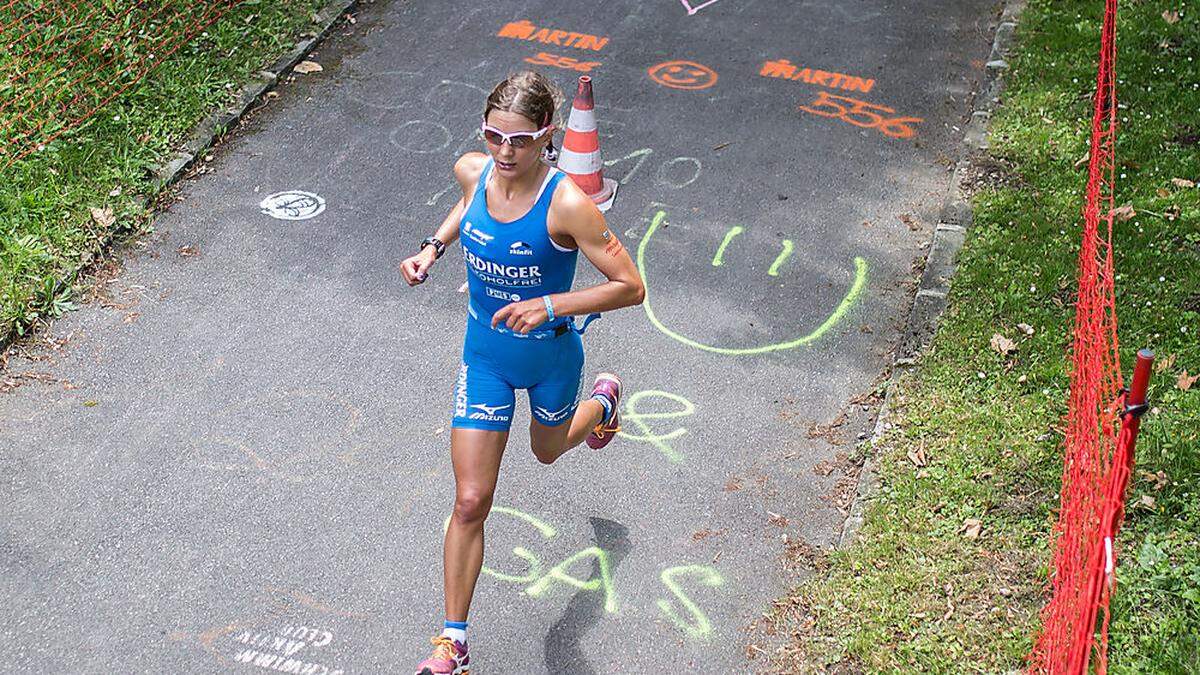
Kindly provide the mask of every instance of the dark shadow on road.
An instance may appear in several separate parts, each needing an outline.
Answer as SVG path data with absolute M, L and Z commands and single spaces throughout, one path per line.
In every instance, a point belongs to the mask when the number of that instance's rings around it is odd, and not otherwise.
M 579 646 L 580 640 L 604 615 L 605 593 L 601 590 L 580 589 L 570 600 L 561 617 L 550 629 L 544 642 L 544 663 L 551 674 L 594 675 L 597 671 L 588 664 Z M 596 545 L 606 552 L 610 575 L 615 577 L 615 570 L 632 549 L 628 535 L 628 528 L 614 521 L 593 517 L 590 521 L 593 529 Z M 594 558 L 589 578 L 601 578 L 600 560 Z

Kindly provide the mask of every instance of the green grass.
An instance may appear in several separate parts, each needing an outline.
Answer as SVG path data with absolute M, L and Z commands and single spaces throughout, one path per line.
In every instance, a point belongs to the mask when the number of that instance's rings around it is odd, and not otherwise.
M 296 43 L 302 33 L 313 31 L 312 14 L 324 4 L 322 0 L 246 0 L 165 60 L 154 72 L 100 109 L 97 114 L 32 155 L 9 166 L 0 176 L 0 342 L 70 307 L 72 284 L 79 271 L 101 255 L 106 244 L 121 232 L 138 231 L 148 226 L 147 200 L 157 192 L 149 170 L 167 157 L 201 119 L 227 101 L 250 74 L 266 66 Z M 17 46 L 0 52 L 0 105 L 13 101 L 0 115 L 0 144 L 10 155 L 0 154 L 0 167 L 19 151 L 81 114 L 131 78 L 124 67 L 146 51 L 152 39 L 182 29 L 184 22 L 169 17 L 198 14 L 200 5 L 184 6 L 176 0 L 156 0 L 116 20 L 135 3 L 131 0 L 90 0 L 64 19 L 42 10 L 33 15 L 46 21 L 24 38 L 31 21 L 25 19 L 0 34 L 0 44 Z M 16 21 L 30 9 L 45 4 L 24 0 L 0 12 L 0 26 Z M 53 38 L 34 58 L 21 56 L 39 46 L 40 35 Z M 110 209 L 114 218 L 93 218 L 91 209 Z M 85 22 L 85 6 L 101 8 Z M 55 114 L 58 104 L 67 108 Z
M 894 424 L 877 450 L 883 486 L 868 504 L 859 542 L 829 555 L 828 567 L 775 604 L 768 630 L 791 637 L 781 650 L 765 657 L 772 669 L 859 668 L 872 672 L 995 672 L 1023 666 L 1044 600 L 1050 553 L 1049 531 L 1057 511 L 1079 228 L 1087 172 L 1073 166 L 1086 152 L 1102 2 L 1032 0 L 1021 18 L 1004 100 L 992 121 L 994 177 L 974 195 L 975 222 L 962 253 L 949 309 L 918 369 L 899 383 Z M 1139 213 L 1115 232 L 1118 310 L 1122 358 L 1128 378 L 1136 348 L 1151 347 L 1165 368 L 1154 376 L 1150 393 L 1154 411 L 1143 420 L 1127 518 L 1118 543 L 1118 584 L 1112 605 L 1110 668 L 1117 673 L 1200 673 L 1200 380 L 1186 392 L 1176 384 L 1180 373 L 1200 373 L 1200 189 L 1178 187 L 1171 178 L 1200 179 L 1200 18 L 1190 6 L 1161 0 L 1121 2 L 1118 35 L 1118 95 L 1121 118 L 1118 146 L 1117 204 L 1131 203 Z M 1018 343 L 1019 350 L 1005 358 L 988 346 L 997 331 Z M 965 519 L 982 520 L 982 534 L 974 540 L 962 534 Z M 1180 21 L 1170 24 L 1162 14 L 1183 9 Z M 920 450 L 928 460 L 922 468 L 908 457 Z M 1035 328 L 1031 336 L 1017 328 L 1022 322 Z

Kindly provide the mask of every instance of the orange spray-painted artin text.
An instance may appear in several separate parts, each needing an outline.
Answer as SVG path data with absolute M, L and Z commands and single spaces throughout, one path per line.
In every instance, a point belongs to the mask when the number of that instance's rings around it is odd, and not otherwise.
M 785 59 L 764 62 L 760 70 L 760 76 L 792 80 L 830 88 L 867 93 L 873 88 L 876 80 L 798 66 Z
M 563 30 L 546 28 L 540 28 L 527 20 L 522 20 L 506 24 L 498 31 L 497 36 L 504 38 L 531 41 L 560 46 L 599 51 L 608 43 L 610 38 Z

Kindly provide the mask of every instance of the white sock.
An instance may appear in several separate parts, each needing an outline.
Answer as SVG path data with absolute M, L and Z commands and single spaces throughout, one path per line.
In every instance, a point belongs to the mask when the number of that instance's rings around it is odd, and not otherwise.
M 465 627 L 461 628 L 445 626 L 441 634 L 443 636 L 448 637 L 459 642 L 464 645 L 467 644 L 467 633 Z
M 591 399 L 599 401 L 605 411 L 601 421 L 602 423 L 610 419 L 612 415 L 612 404 L 608 397 L 601 394 L 594 394 Z

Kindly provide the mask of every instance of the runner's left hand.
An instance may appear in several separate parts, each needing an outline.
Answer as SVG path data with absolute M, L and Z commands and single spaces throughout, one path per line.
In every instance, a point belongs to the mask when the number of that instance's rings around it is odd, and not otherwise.
M 548 317 L 543 300 L 539 298 L 511 303 L 497 311 L 492 318 L 492 328 L 502 322 L 515 333 L 526 334 L 531 330 L 546 322 Z

